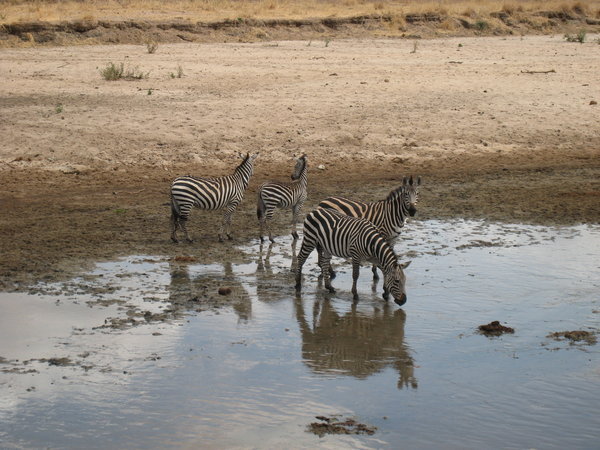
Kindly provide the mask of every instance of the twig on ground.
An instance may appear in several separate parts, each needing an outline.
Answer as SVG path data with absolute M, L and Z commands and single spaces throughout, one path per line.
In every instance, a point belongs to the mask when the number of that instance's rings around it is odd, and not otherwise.
M 544 74 L 551 73 L 555 73 L 557 72 L 553 69 L 549 69 L 551 70 L 542 71 L 538 71 L 522 70 L 521 73 L 534 74 Z

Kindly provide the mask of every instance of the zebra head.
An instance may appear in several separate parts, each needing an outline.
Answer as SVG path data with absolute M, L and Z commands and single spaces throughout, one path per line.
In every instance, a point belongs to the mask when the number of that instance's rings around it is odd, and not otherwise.
M 421 183 L 421 179 L 420 175 L 415 181 L 411 174 L 410 178 L 406 177 L 403 178 L 403 186 L 402 199 L 405 208 L 408 212 L 411 217 L 415 215 L 417 211 L 416 205 L 418 201 L 419 187 Z
M 296 158 L 294 154 L 294 158 L 296 159 L 296 163 L 293 174 L 292 174 L 290 179 L 295 180 L 299 179 L 301 175 L 303 170 L 305 169 L 307 161 L 307 155 L 305 154 L 300 157 Z
M 256 154 L 252 155 L 248 152 L 245 156 L 244 154 L 240 152 L 239 157 L 243 159 L 242 163 L 238 166 L 238 170 L 239 169 L 243 167 L 246 168 L 247 172 L 249 172 L 249 176 L 253 174 L 253 166 L 254 160 L 258 157 L 259 153 L 257 152 Z
M 389 299 L 389 294 L 391 293 L 394 299 L 395 303 L 401 306 L 406 303 L 407 299 L 405 288 L 406 279 L 403 270 L 410 265 L 411 261 L 403 264 L 396 264 L 384 273 L 384 291 L 383 296 L 386 301 Z

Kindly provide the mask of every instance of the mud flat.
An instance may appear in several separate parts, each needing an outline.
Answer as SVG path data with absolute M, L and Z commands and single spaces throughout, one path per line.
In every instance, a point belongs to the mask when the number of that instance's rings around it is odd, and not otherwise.
M 516 222 L 577 224 L 599 222 L 600 128 L 597 123 L 599 93 L 596 69 L 600 64 L 598 46 L 590 34 L 586 44 L 568 43 L 560 36 L 489 37 L 422 40 L 416 49 L 406 40 L 289 41 L 241 44 L 197 44 L 161 45 L 153 55 L 142 45 L 0 49 L 0 203 L 4 212 L 0 221 L 0 285 L 10 290 L 44 277 L 59 277 L 86 260 L 132 254 L 167 254 L 175 257 L 184 249 L 168 243 L 168 186 L 173 177 L 183 174 L 220 175 L 232 172 L 239 152 L 261 152 L 249 190 L 233 221 L 238 243 L 256 237 L 255 193 L 262 180 L 290 178 L 293 153 L 306 152 L 309 156 L 309 209 L 327 195 L 340 194 L 369 200 L 380 198 L 399 184 L 402 176 L 413 173 L 423 176 L 420 214 L 422 218 L 466 217 Z M 217 256 L 223 247 L 213 247 L 219 214 L 196 214 L 189 225 L 208 253 Z M 148 75 L 133 81 L 105 81 L 99 72 L 112 62 Z M 279 232 L 286 232 L 281 218 Z

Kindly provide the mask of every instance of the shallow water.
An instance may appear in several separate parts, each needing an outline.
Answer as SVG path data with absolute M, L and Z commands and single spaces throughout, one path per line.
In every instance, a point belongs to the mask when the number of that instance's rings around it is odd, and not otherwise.
M 202 264 L 193 247 L 185 248 L 188 257 L 133 256 L 116 262 L 98 264 L 94 271 L 65 283 L 39 284 L 28 294 L 1 293 L 0 300 L 0 441 L 2 447 L 92 448 L 237 447 L 276 448 L 282 447 L 433 448 L 596 448 L 600 435 L 600 363 L 597 346 L 548 339 L 551 332 L 571 330 L 598 331 L 600 315 L 600 227 L 547 228 L 467 222 L 414 221 L 395 248 L 412 265 L 406 270 L 408 302 L 401 308 L 381 300 L 381 282 L 374 287 L 367 265 L 360 271 L 358 304 L 352 302 L 350 265 L 337 259 L 336 295 L 323 292 L 314 258 L 305 263 L 302 295 L 295 296 L 291 241 L 282 237 L 274 246 L 241 245 L 233 262 Z M 327 435 L 321 438 L 305 431 L 316 416 L 348 416 L 378 429 L 373 435 Z M 477 326 L 497 319 L 516 330 L 513 334 L 491 339 L 477 333 Z M 227 296 L 216 294 L 219 286 L 233 289 Z

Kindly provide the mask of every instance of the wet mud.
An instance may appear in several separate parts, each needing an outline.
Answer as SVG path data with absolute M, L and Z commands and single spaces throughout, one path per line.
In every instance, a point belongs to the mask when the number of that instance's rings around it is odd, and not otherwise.
M 346 418 L 321 416 L 314 417 L 320 421 L 318 422 L 312 422 L 306 430 L 320 437 L 330 434 L 338 435 L 343 434 L 347 435 L 352 434 L 360 435 L 361 434 L 373 435 L 377 431 L 377 427 L 371 426 L 358 422 L 354 419 L 350 418 Z
M 499 321 L 493 321 L 487 324 L 481 325 L 478 327 L 479 333 L 488 336 L 498 336 L 502 335 L 506 333 L 513 334 L 515 330 L 513 328 L 501 325 Z

